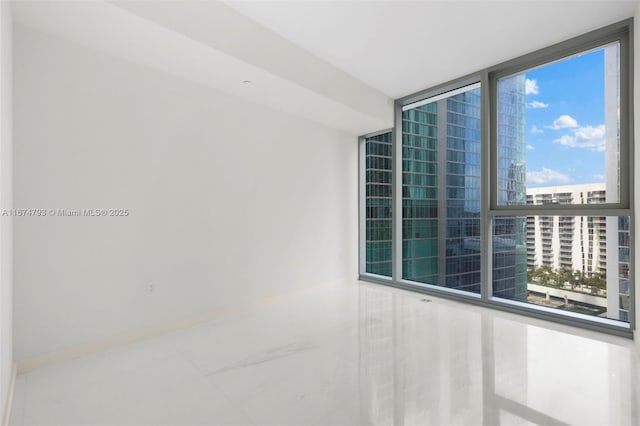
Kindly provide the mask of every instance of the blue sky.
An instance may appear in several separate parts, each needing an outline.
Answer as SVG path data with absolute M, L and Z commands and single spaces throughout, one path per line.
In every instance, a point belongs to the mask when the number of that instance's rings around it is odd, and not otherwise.
M 545 66 L 526 73 L 526 103 L 527 187 L 533 187 L 604 182 L 605 166 L 604 139 L 605 125 L 604 100 L 604 49 L 596 51 Z

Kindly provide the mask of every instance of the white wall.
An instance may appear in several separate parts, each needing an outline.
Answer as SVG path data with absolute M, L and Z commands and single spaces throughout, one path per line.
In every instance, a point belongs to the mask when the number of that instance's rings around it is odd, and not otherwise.
M 0 5 L 0 148 L 0 208 L 4 209 L 12 207 L 12 20 L 10 3 L 2 1 Z M 4 419 L 6 402 L 8 396 L 12 373 L 13 360 L 12 331 L 13 280 L 12 275 L 12 219 L 0 216 L 0 419 Z
M 127 208 L 131 213 L 129 217 L 37 217 L 15 219 L 15 357 L 19 360 L 195 317 L 202 313 L 357 275 L 357 141 L 356 136 L 270 109 L 16 25 L 14 55 L 15 75 L 15 206 L 26 208 Z M 154 282 L 157 291 L 147 295 L 145 286 Z

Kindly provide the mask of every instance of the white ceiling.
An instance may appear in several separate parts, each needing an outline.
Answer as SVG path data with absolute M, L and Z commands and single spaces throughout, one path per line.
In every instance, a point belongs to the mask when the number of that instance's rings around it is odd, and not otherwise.
M 149 67 L 201 85 L 357 135 L 389 127 L 393 121 L 393 102 L 388 97 L 219 2 L 178 1 L 35 1 L 19 0 L 12 3 L 13 18 L 17 23 L 119 58 Z M 243 84 L 248 79 L 252 84 Z
M 262 1 L 258 2 L 174 1 L 39 1 L 15 0 L 13 4 L 14 19 L 19 23 L 121 58 L 148 66 L 209 87 L 356 134 L 363 134 L 391 127 L 393 122 L 393 99 L 413 93 L 634 15 L 638 1 L 439 1 Z M 242 80 L 252 80 L 252 85 L 242 84 Z
M 478 1 L 424 1 L 227 1 L 229 6 L 392 98 L 398 98 L 482 69 L 632 16 L 638 1 Z

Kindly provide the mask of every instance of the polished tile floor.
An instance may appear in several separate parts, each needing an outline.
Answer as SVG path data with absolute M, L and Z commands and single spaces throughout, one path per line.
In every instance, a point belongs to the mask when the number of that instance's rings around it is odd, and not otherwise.
M 631 340 L 618 338 L 367 283 L 354 283 L 299 292 L 265 302 L 208 323 L 18 376 L 10 425 L 176 425 L 440 425 L 640 425 L 640 364 Z

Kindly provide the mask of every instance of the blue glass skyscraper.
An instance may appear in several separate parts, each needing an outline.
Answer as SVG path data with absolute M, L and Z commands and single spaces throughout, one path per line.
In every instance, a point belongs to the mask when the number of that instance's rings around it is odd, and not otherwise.
M 473 87 L 468 90 L 405 110 L 403 118 L 403 279 L 479 293 L 481 280 L 480 238 L 481 184 L 481 136 L 480 87 Z M 524 125 L 525 110 L 524 79 L 518 77 L 510 80 L 509 91 L 503 90 L 502 94 L 509 99 L 508 105 L 499 112 L 499 123 L 509 129 L 501 135 L 509 141 L 509 151 L 501 156 L 502 161 L 498 166 L 498 194 L 515 204 L 526 199 L 524 158 L 525 152 Z M 526 300 L 526 233 L 524 218 L 501 218 L 494 221 L 493 258 L 493 283 L 494 295 L 511 299 Z

